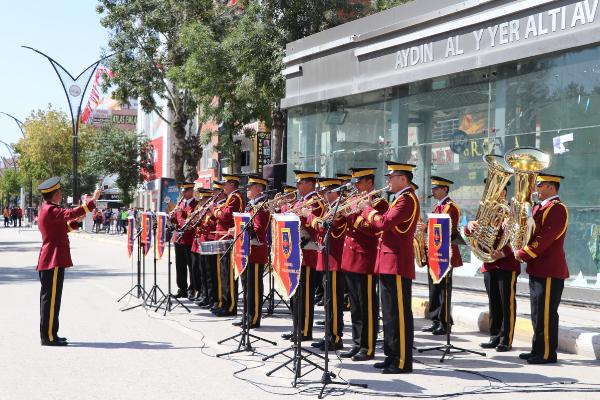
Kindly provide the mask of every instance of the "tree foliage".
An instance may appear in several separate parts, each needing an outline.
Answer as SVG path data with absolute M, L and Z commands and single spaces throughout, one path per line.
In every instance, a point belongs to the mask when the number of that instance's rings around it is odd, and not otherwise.
M 148 138 L 129 131 L 123 130 L 109 125 L 98 129 L 94 138 L 93 143 L 87 156 L 89 160 L 88 168 L 101 175 L 118 175 L 116 183 L 121 191 L 123 203 L 128 204 L 133 202 L 134 193 L 139 183 L 142 183 L 145 178 L 152 178 L 154 172 L 152 155 L 153 148 Z
M 71 189 L 72 157 L 73 142 L 71 121 L 65 112 L 59 111 L 48 105 L 48 109 L 33 111 L 24 123 L 25 136 L 15 144 L 15 149 L 19 157 L 19 167 L 23 174 L 21 181 L 33 179 L 34 183 L 45 180 L 52 176 L 58 176 L 62 178 L 63 188 L 67 194 Z M 86 156 L 93 140 L 94 129 L 83 125 L 79 130 L 78 144 L 79 164 L 80 171 L 85 171 L 87 160 Z M 82 191 L 88 191 L 93 184 L 95 178 L 83 172 L 80 176 L 80 186 Z
M 173 128 L 174 139 L 171 151 L 171 166 L 175 178 L 180 181 L 197 178 L 195 167 L 201 153 L 197 132 L 191 132 L 191 123 L 196 112 L 197 101 L 188 88 L 181 88 L 178 72 L 187 59 L 190 48 L 180 44 L 181 29 L 186 23 L 194 21 L 215 21 L 219 18 L 214 13 L 213 0 L 100 0 L 96 11 L 104 16 L 100 23 L 110 31 L 109 49 L 116 53 L 107 63 L 114 74 L 106 80 L 105 88 L 110 87 L 115 88 L 115 97 L 125 104 L 132 98 L 139 98 L 142 108 L 147 112 L 155 112 Z M 166 109 L 161 105 L 166 102 Z
M 412 1 L 414 0 L 374 0 L 373 2 L 372 11 L 374 12 L 378 12 L 383 11 Z
M 6 168 L 1 171 L 0 178 L 0 198 L 15 196 L 19 195 L 21 186 L 18 171 L 12 168 Z

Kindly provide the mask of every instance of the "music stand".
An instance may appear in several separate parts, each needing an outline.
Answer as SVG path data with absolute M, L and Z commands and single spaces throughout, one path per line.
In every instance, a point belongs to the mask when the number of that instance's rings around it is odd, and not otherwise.
M 153 276 L 153 285 L 151 289 L 148 293 L 148 299 L 150 305 L 158 303 L 158 291 L 162 295 L 161 299 L 165 297 L 165 293 L 162 290 L 157 283 L 157 260 L 158 262 L 157 253 L 157 247 L 158 239 L 156 236 L 157 226 L 156 222 L 153 226 L 153 233 L 155 240 L 154 239 L 153 260 L 153 269 L 154 267 Z
M 444 309 L 446 324 L 446 344 L 438 346 L 429 347 L 418 349 L 418 352 L 421 353 L 429 351 L 442 351 L 443 353 L 440 362 L 444 363 L 445 357 L 452 354 L 469 353 L 479 355 L 484 357 L 487 355 L 483 352 L 476 351 L 458 347 L 451 344 L 451 328 L 453 323 L 449 321 L 449 311 L 448 292 L 449 286 L 448 282 L 452 277 L 453 267 L 450 267 L 449 271 L 445 278 L 445 294 L 446 298 L 445 305 L 445 311 Z
M 340 202 L 338 201 L 335 206 L 331 221 L 324 221 L 325 231 L 323 242 L 324 248 L 323 248 L 325 260 L 325 272 L 324 276 L 325 284 L 323 301 L 325 308 L 325 325 L 324 357 L 324 365 L 322 377 L 319 381 L 313 381 L 301 382 L 306 384 L 317 383 L 323 384 L 318 396 L 319 400 L 323 398 L 323 393 L 327 385 L 346 385 L 367 388 L 368 384 L 362 384 L 339 381 L 334 381 L 333 378 L 337 378 L 335 374 L 329 370 L 329 354 L 330 332 L 329 321 L 331 302 L 330 300 L 332 295 L 332 291 L 330 279 L 330 262 L 329 258 L 330 246 L 330 236 L 337 213 Z M 339 195 L 342 196 L 345 189 L 343 186 Z
M 291 312 L 291 308 L 288 302 L 286 302 L 283 298 L 275 289 L 274 277 L 271 267 L 264 275 L 268 275 L 269 289 L 268 294 L 264 296 L 262 307 L 265 303 L 267 304 L 266 315 L 263 317 L 273 316 L 278 306 L 283 303 L 287 307 L 288 311 L 284 311 L 279 314 L 286 315 Z M 276 304 L 275 296 L 276 294 L 279 298 Z
M 277 345 L 277 343 L 260 337 L 250 333 L 250 324 L 249 311 L 247 306 L 249 278 L 247 280 L 246 288 L 243 291 L 243 313 L 241 326 L 241 330 L 239 333 L 219 341 L 218 344 L 222 344 L 228 341 L 233 340 L 239 341 L 237 349 L 229 352 L 217 354 L 217 357 L 249 351 L 253 354 L 258 353 L 251 344 L 260 341 L 268 343 L 272 345 Z M 248 222 L 234 239 L 229 247 L 224 254 L 226 254 L 234 249 L 235 244 L 253 224 L 254 219 L 262 208 L 262 203 L 261 205 Z M 247 274 L 247 267 L 243 273 Z
M 137 283 L 130 289 L 120 298 L 116 301 L 119 302 L 129 295 L 139 298 L 143 298 L 143 303 L 141 303 L 132 307 L 126 308 L 120 311 L 126 311 L 144 305 L 148 294 L 145 289 L 142 285 L 142 280 L 141 276 L 142 272 L 141 262 L 142 256 L 142 244 L 140 238 L 141 234 L 141 230 L 138 226 L 138 231 L 134 239 L 137 243 Z M 136 290 L 136 294 L 132 293 Z
M 167 253 L 168 267 L 168 271 L 167 275 L 168 277 L 167 294 L 163 293 L 163 297 L 158 301 L 158 305 L 155 309 L 156 313 L 165 303 L 164 310 L 165 310 L 163 315 L 166 316 L 166 313 L 174 310 L 177 306 L 181 306 L 189 313 L 191 312 L 189 308 L 185 305 L 176 297 L 172 294 L 171 289 L 171 271 L 172 267 L 171 254 L 171 248 L 172 228 L 168 226 L 166 233 L 166 240 L 168 244 Z M 175 304 L 173 307 L 173 302 Z

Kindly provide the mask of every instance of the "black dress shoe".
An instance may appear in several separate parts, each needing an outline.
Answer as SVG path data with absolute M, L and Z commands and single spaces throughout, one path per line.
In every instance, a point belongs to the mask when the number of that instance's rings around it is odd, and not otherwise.
M 352 357 L 352 361 L 357 362 L 367 361 L 370 360 L 374 359 L 374 355 L 368 355 L 367 352 L 361 351 L 360 350 L 357 354 Z
M 58 337 L 57 335 L 56 339 L 57 341 L 62 342 L 67 342 L 67 338 L 63 337 Z
M 439 323 L 433 323 L 432 325 L 425 327 L 420 330 L 423 332 L 432 332 L 440 327 Z
M 44 346 L 67 346 L 69 342 L 65 341 L 57 341 L 59 340 L 51 341 L 46 339 L 42 339 L 41 341 L 41 345 Z
M 186 296 L 186 293 L 182 291 L 178 291 L 174 296 L 176 298 L 182 298 Z
M 214 312 L 214 315 L 218 317 L 225 317 L 236 316 L 238 312 L 234 311 L 230 311 L 223 309 L 225 310 L 223 310 L 219 312 Z
M 315 348 L 319 348 L 323 346 L 324 346 L 325 341 L 326 340 L 322 339 L 316 342 L 311 343 L 311 347 Z
M 505 344 L 501 344 L 497 346 L 496 349 L 497 352 L 507 352 L 511 350 L 512 350 L 512 346 L 504 345 Z
M 322 326 L 326 325 L 325 324 L 325 321 L 323 320 L 319 320 L 315 322 L 315 325 Z
M 339 356 L 342 358 L 351 358 L 357 354 L 360 350 L 360 348 L 358 347 L 352 347 L 349 351 L 340 353 Z
M 530 364 L 544 364 L 557 363 L 557 358 L 556 356 L 552 357 L 549 357 L 549 358 L 545 360 L 542 356 L 534 356 L 527 359 L 527 363 Z
M 302 336 L 300 340 L 302 342 L 308 341 L 312 341 L 313 339 L 313 337 L 311 336 Z
M 519 358 L 523 360 L 527 360 L 535 355 L 531 352 L 527 352 L 529 353 L 523 353 L 519 354 Z
M 488 342 L 480 343 L 480 347 L 483 348 L 488 349 L 495 348 L 497 347 L 499 343 L 499 339 L 492 339 Z
M 235 321 L 233 322 L 232 323 L 233 326 L 241 327 L 243 323 L 242 321 Z
M 290 340 L 294 335 L 294 333 L 290 331 L 291 332 L 286 332 L 281 334 L 281 337 L 286 340 Z
M 343 349 L 343 343 L 341 340 L 337 343 L 330 342 L 328 345 L 328 351 L 335 351 Z M 323 342 L 323 343 L 319 348 L 319 350 L 324 351 L 325 351 L 325 342 Z
M 383 361 L 375 363 L 373 366 L 378 369 L 384 369 L 389 366 L 392 362 L 392 361 L 390 358 L 386 357 Z
M 434 335 L 446 335 L 447 333 L 447 329 L 440 325 L 437 329 L 433 330 L 432 333 Z
M 382 374 L 401 374 L 412 373 L 412 368 L 402 369 L 392 365 L 389 365 L 382 370 Z

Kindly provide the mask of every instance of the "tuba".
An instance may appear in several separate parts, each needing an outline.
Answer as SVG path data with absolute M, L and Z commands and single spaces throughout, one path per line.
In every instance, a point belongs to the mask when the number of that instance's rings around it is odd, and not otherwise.
M 515 195 L 511 201 L 510 214 L 507 229 L 507 233 L 510 239 L 510 245 L 514 251 L 521 249 L 527 245 L 535 228 L 535 223 L 532 216 L 532 211 L 531 196 L 533 193 L 537 176 L 540 172 L 548 167 L 550 163 L 550 159 L 549 155 L 538 149 L 529 147 L 516 148 L 506 153 L 504 157 L 506 161 L 515 171 Z
M 502 249 L 507 243 L 509 239 L 508 233 L 504 231 L 501 238 L 497 238 L 500 232 L 504 221 L 509 215 L 509 208 L 505 201 L 501 197 L 504 189 L 513 174 L 513 170 L 503 157 L 498 155 L 487 155 L 483 158 L 488 167 L 488 172 L 485 186 L 483 194 L 476 216 L 479 226 L 471 235 L 469 239 L 469 244 L 474 254 L 481 260 L 485 262 L 492 262 L 491 253 L 495 250 Z

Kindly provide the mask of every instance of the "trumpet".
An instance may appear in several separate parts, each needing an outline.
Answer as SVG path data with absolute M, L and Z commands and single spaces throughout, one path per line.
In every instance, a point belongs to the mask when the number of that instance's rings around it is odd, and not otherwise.
M 294 191 L 286 194 L 281 195 L 277 195 L 273 198 L 261 204 L 263 209 L 267 210 L 272 213 L 274 213 L 284 204 L 293 200 L 297 197 L 298 189 Z
M 385 187 L 366 193 L 356 196 L 356 195 L 346 198 L 344 202 L 337 208 L 337 212 L 342 215 L 352 214 L 360 210 L 354 209 L 357 205 L 359 203 L 368 199 L 373 196 L 378 195 L 390 189 L 387 185 Z M 329 220 L 332 216 L 332 214 L 334 209 L 330 209 L 324 218 Z
M 315 196 L 305 202 L 300 202 L 296 204 L 286 212 L 295 213 L 293 214 L 301 215 L 301 209 L 311 207 L 318 202 L 325 203 L 326 203 L 325 199 L 323 197 L 320 193 L 321 192 L 317 191 Z
M 203 206 L 198 208 L 193 212 L 190 215 L 186 220 L 182 227 L 178 229 L 178 232 L 183 233 L 189 228 L 194 230 L 202 220 L 210 208 L 223 191 L 222 188 L 218 193 L 212 196 Z M 200 213 L 200 217 L 194 222 L 193 221 Z

